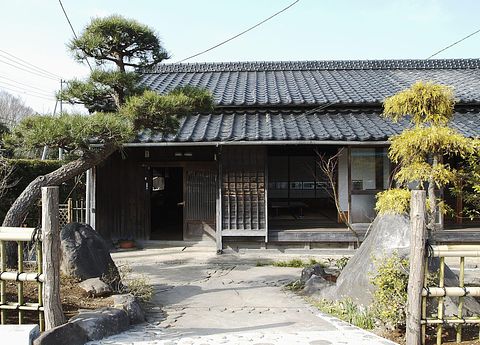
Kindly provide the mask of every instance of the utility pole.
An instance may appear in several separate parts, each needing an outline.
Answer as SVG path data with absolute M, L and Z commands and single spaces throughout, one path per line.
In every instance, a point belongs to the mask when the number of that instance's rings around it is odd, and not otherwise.
M 64 82 L 61 78 L 60 80 L 60 91 L 59 104 L 60 116 L 62 115 L 63 111 L 63 106 L 62 108 L 63 103 L 62 96 L 63 88 L 63 84 Z M 63 148 L 59 148 L 58 151 L 58 160 L 63 160 Z

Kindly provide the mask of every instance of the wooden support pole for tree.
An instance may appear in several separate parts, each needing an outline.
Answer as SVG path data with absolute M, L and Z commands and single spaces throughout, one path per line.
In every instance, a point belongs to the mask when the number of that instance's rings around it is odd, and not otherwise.
M 408 285 L 407 310 L 406 313 L 406 345 L 421 345 L 421 319 L 422 289 L 423 289 L 425 269 L 425 252 L 426 234 L 425 211 L 426 193 L 422 190 L 414 190 L 411 197 L 410 226 L 410 271 Z
M 45 329 L 48 330 L 64 323 L 65 319 L 62 309 L 60 294 L 60 233 L 58 215 L 59 193 L 58 187 L 42 187 L 42 230 L 43 272 L 44 276 L 43 293 L 43 299 L 45 323 Z

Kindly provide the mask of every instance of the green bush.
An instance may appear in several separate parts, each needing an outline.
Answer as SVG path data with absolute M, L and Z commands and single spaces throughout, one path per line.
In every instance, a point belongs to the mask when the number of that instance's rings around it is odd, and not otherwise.
M 408 259 L 400 257 L 395 251 L 390 257 L 374 258 L 377 273 L 371 277 L 371 282 L 375 287 L 372 306 L 377 317 L 382 323 L 389 327 L 394 328 L 405 324 L 405 314 L 407 299 L 407 292 L 409 269 L 409 263 Z

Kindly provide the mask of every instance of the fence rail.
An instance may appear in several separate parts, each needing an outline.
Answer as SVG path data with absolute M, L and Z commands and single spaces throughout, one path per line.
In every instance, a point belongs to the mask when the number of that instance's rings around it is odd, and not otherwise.
M 2 325 L 7 323 L 7 311 L 17 311 L 18 315 L 18 324 L 24 324 L 24 311 L 38 311 L 39 324 L 41 332 L 45 329 L 43 300 L 43 288 L 44 278 L 42 262 L 42 252 L 41 237 L 35 228 L 16 228 L 0 227 L 0 322 Z M 36 272 L 24 272 L 24 245 L 29 242 L 33 242 L 36 248 Z M 18 259 L 16 271 L 7 271 L 6 265 L 7 259 L 6 242 L 8 241 L 17 242 Z M 28 303 L 24 301 L 24 282 L 36 282 L 38 293 L 38 303 Z M 13 281 L 17 283 L 17 302 L 7 302 L 6 285 L 6 281 Z
M 456 330 L 456 342 L 462 342 L 462 325 L 473 325 L 480 324 L 480 316 L 464 316 L 464 299 L 468 296 L 476 297 L 480 296 L 480 287 L 476 286 L 465 286 L 465 258 L 472 257 L 480 257 L 480 245 L 440 245 L 438 246 L 433 246 L 429 256 L 439 258 L 440 262 L 438 287 L 427 286 L 428 274 L 428 257 L 425 261 L 425 269 L 424 286 L 422 292 L 422 313 L 421 317 L 422 333 L 422 344 L 425 344 L 426 339 L 427 325 L 437 325 L 436 338 L 437 345 L 442 345 L 442 336 L 444 325 L 449 324 L 454 325 Z M 445 287 L 445 257 L 459 257 L 459 287 Z M 453 297 L 458 297 L 458 308 L 457 315 L 453 316 L 446 316 L 444 310 L 444 300 L 446 296 Z M 427 298 L 435 298 L 438 300 L 437 317 L 427 317 Z

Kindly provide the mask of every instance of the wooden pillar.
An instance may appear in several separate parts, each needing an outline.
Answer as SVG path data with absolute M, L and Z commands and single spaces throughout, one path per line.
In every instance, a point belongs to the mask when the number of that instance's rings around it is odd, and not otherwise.
M 42 235 L 43 269 L 44 279 L 43 288 L 45 324 L 45 329 L 48 330 L 64 323 L 65 319 L 62 309 L 60 294 L 60 235 L 58 215 L 59 193 L 58 187 L 42 187 Z
M 406 345 L 421 345 L 421 315 L 422 291 L 424 282 L 425 268 L 426 223 L 425 214 L 426 192 L 423 190 L 413 190 L 411 198 L 410 225 L 410 268 L 408 284 L 408 291 L 406 317 Z
M 216 206 L 216 248 L 217 254 L 221 254 L 223 251 L 223 247 L 222 230 L 223 226 L 222 203 L 222 185 L 223 181 L 222 160 L 221 149 L 222 148 L 218 149 L 216 154 L 218 165 L 217 185 Z

